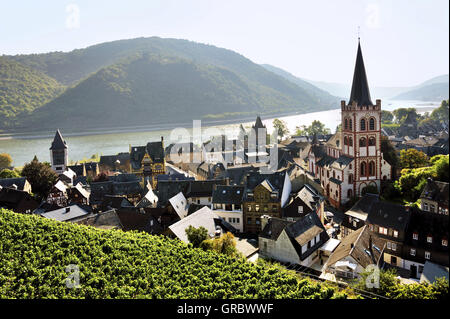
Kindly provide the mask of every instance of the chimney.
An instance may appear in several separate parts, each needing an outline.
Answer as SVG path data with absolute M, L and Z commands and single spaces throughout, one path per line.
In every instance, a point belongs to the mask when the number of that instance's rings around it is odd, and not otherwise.
M 70 211 L 70 207 L 66 207 L 65 209 L 65 213 L 71 212 Z
M 18 188 L 16 184 L 12 184 L 11 188 L 17 190 Z
M 229 186 L 230 184 L 230 179 L 231 178 L 227 177 L 225 179 L 225 185 Z

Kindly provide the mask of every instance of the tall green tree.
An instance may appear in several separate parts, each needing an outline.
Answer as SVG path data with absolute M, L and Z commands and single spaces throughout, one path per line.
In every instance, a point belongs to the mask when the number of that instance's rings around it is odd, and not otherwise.
M 12 162 L 12 158 L 9 154 L 5 153 L 0 153 L 0 169 L 7 168 L 11 166 Z
M 35 194 L 41 199 L 47 196 L 49 192 L 53 186 L 57 181 L 58 175 L 53 171 L 48 163 L 43 163 L 39 162 L 36 155 L 33 160 L 29 163 L 25 164 L 22 170 L 21 175 L 27 179 L 31 185 L 34 194 Z
M 208 239 L 208 233 L 207 229 L 202 226 L 196 228 L 190 225 L 185 231 L 189 241 L 193 246 L 194 247 L 200 247 L 200 245 L 204 240 Z
M 324 124 L 318 120 L 314 120 L 311 124 L 312 125 L 308 126 L 297 127 L 297 131 L 296 134 L 299 135 L 313 136 L 314 134 L 321 135 L 330 134 L 331 130 L 330 129 L 325 127 L 325 124 Z
M 16 178 L 20 177 L 20 175 L 17 171 L 13 170 L 5 169 L 0 172 L 0 178 Z
M 408 149 L 404 150 L 400 150 L 400 165 L 402 168 L 406 168 L 410 169 L 415 168 L 424 167 L 429 165 L 429 160 L 428 156 L 424 153 L 415 149 Z
M 391 124 L 394 118 L 394 116 L 391 112 L 384 110 L 382 110 L 381 113 L 381 122 L 384 124 Z
M 289 130 L 287 127 L 287 126 L 286 122 L 277 118 L 273 120 L 273 124 L 275 132 L 278 134 L 278 139 L 281 140 L 282 140 L 282 138 L 288 134 L 289 134 Z

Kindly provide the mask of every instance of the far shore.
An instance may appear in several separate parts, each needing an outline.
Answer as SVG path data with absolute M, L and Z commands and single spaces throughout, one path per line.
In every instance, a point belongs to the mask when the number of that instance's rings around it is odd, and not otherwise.
M 85 136 L 109 134 L 125 133 L 146 132 L 169 130 L 179 127 L 191 128 L 193 122 L 181 122 L 179 123 L 156 124 L 141 126 L 113 127 L 95 128 L 88 129 L 81 131 L 64 130 L 64 136 Z M 0 140 L 19 139 L 35 139 L 50 138 L 54 136 L 54 130 L 45 131 L 13 132 L 8 132 L 0 133 Z M 243 124 L 255 121 L 257 114 L 255 115 L 237 118 L 233 118 L 214 120 L 202 119 L 202 125 L 209 126 L 216 126 L 232 124 Z M 303 114 L 316 113 L 312 112 L 290 111 L 292 112 L 280 112 L 275 115 L 273 114 L 260 115 L 262 120 Z M 317 112 L 329 111 L 338 109 L 340 108 L 328 109 L 318 110 Z

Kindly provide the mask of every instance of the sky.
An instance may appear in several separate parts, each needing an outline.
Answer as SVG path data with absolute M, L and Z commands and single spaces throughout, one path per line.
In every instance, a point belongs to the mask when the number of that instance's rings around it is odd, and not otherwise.
M 356 56 L 358 28 L 369 84 L 376 86 L 412 86 L 439 75 L 449 73 L 449 0 L 220 0 L 131 0 L 123 1 L 108 0 L 66 0 L 14 1 L 0 0 L 0 55 L 39 53 L 54 51 L 67 51 L 113 40 L 155 36 L 184 39 L 213 45 L 238 52 L 254 62 L 274 65 L 304 79 L 351 84 Z

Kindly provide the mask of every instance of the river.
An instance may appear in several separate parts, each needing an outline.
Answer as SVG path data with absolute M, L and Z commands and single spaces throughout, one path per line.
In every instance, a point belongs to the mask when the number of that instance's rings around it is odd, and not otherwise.
M 136 128 L 131 132 L 115 132 L 111 130 L 100 132 L 84 132 L 83 135 L 61 131 L 69 147 L 69 160 L 74 161 L 90 158 L 93 154 L 106 155 L 112 155 L 121 152 L 128 152 L 130 143 L 133 146 L 144 145 L 151 141 L 157 141 L 163 135 L 166 146 L 175 141 L 170 140 L 171 129 Z M 12 157 L 14 166 L 22 166 L 36 155 L 40 161 L 50 161 L 50 154 L 49 149 L 54 133 L 44 132 L 28 135 L 24 135 L 4 137 L 0 137 L 0 153 L 9 153 Z M 319 120 L 334 132 L 337 126 L 340 122 L 340 109 L 325 111 L 303 114 L 298 114 L 278 117 L 286 122 L 291 134 L 295 133 L 295 127 L 303 125 L 310 125 L 312 121 Z M 439 106 L 440 102 L 408 101 L 391 101 L 387 100 L 382 102 L 382 109 L 391 111 L 401 107 L 416 107 L 420 113 L 431 110 Z M 213 126 L 232 135 L 238 131 L 240 123 L 232 123 L 228 124 Z M 269 118 L 262 120 L 269 132 L 273 132 L 273 127 L 272 122 L 274 118 Z M 254 121 L 242 123 L 246 129 L 250 128 Z M 191 133 L 192 127 L 185 127 Z

